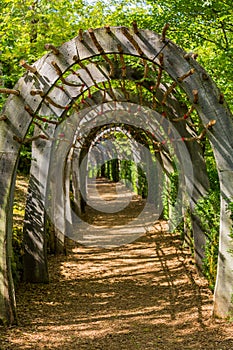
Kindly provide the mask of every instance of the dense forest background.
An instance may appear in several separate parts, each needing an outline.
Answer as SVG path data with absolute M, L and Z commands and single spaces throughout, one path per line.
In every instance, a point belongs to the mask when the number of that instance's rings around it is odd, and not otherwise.
M 221 90 L 232 111 L 233 108 L 233 9 L 231 0 L 197 0 L 188 3 L 183 0 L 165 0 L 161 1 L 147 0 L 143 1 L 113 0 L 92 1 L 88 0 L 37 0 L 33 1 L 27 0 L 3 0 L 0 4 L 0 87 L 13 88 L 15 84 L 24 73 L 19 61 L 24 60 L 30 65 L 46 53 L 44 46 L 47 42 L 58 46 L 76 36 L 80 29 L 97 28 L 105 25 L 116 26 L 131 26 L 132 22 L 136 21 L 139 28 L 148 29 L 161 33 L 165 23 L 169 23 L 168 38 L 187 51 L 192 51 L 198 54 L 197 60 L 207 71 Z M 214 287 L 218 248 L 219 216 L 219 193 L 218 176 L 213 155 L 207 139 L 205 150 L 205 155 L 211 186 L 210 192 L 207 197 L 202 199 L 196 209 L 203 219 L 203 227 L 208 237 L 204 269 L 212 290 Z M 20 255 L 20 234 L 18 231 L 14 238 L 13 244 L 16 248 L 17 256 Z M 26 159 L 30 158 L 29 150 L 22 149 L 22 156 Z M 6 97 L 2 94 L 0 98 L 0 108 L 4 103 Z M 18 265 L 20 260 L 16 256 L 15 260 Z

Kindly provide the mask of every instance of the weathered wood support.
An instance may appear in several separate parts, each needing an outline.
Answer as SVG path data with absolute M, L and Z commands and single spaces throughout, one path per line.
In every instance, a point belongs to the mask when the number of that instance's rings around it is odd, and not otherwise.
M 12 278 L 11 269 L 12 245 L 12 208 L 16 169 L 15 165 L 18 156 L 17 153 L 7 152 L 0 152 L 0 209 L 1 207 L 0 216 L 0 324 L 8 325 L 17 323 L 17 318 L 15 297 L 14 286 Z M 0 136 L 0 142 L 1 140 L 1 134 Z
M 36 283 L 48 283 L 49 278 L 48 274 L 47 259 L 47 245 L 45 225 L 46 224 L 45 217 L 45 202 L 47 178 L 49 161 L 51 149 L 51 141 L 36 139 L 32 145 L 32 158 L 26 208 L 25 213 L 24 235 L 23 242 L 24 240 L 23 271 L 23 277 L 25 281 Z
M 79 217 L 82 215 L 81 199 L 80 186 L 80 178 L 79 174 L 78 163 L 79 153 L 76 152 L 73 153 L 71 168 L 72 178 L 72 183 L 73 199 L 74 209 L 73 209 L 76 215 Z
M 221 197 L 221 208 L 220 231 L 219 253 L 218 257 L 218 261 L 217 276 L 214 295 L 214 305 L 213 314 L 218 317 L 227 317 L 232 318 L 233 314 L 233 267 L 233 224 L 231 216 L 232 214 L 229 209 L 229 203 L 233 201 L 233 170 L 224 169 L 220 169 L 219 174 Z M 228 186 L 229 183 L 232 186 Z
M 162 219 L 163 217 L 163 203 L 162 199 L 163 183 L 164 172 L 163 165 L 161 162 L 160 154 L 156 152 L 155 153 L 154 155 L 155 161 L 153 165 L 153 171 L 151 175 L 150 176 L 154 175 L 151 184 L 152 188 L 150 193 L 154 193 L 154 197 L 152 198 L 152 202 L 155 206 L 158 217 L 158 219 Z M 149 200 L 150 202 L 150 197 Z
M 17 136 L 22 138 L 30 123 L 30 118 L 24 116 L 23 103 L 18 94 L 14 94 L 9 97 L 4 109 L 3 110 L 3 115 L 7 117 L 1 125 L 0 132 L 0 323 L 6 325 L 17 323 L 17 318 L 14 287 L 11 271 L 12 245 L 12 218 L 14 191 L 20 144 L 14 140 L 14 136 L 17 131 Z M 15 125 L 18 126 L 18 130 L 15 129 Z M 16 92 L 18 88 L 16 85 Z

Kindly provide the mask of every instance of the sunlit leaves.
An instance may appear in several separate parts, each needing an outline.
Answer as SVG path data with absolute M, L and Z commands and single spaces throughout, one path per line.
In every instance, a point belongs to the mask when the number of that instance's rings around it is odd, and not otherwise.
M 232 65 L 233 53 L 233 9 L 231 0 L 195 0 L 188 3 L 183 0 L 142 0 L 138 1 L 120 0 L 58 0 L 37 0 L 33 1 L 27 0 L 3 0 L 0 4 L 0 24 L 1 82 L 7 87 L 12 87 L 23 71 L 19 66 L 20 59 L 25 59 L 28 63 L 32 63 L 45 53 L 44 44 L 51 43 L 58 46 L 62 43 L 69 40 L 77 35 L 80 28 L 86 29 L 100 27 L 107 25 L 118 25 L 131 26 L 132 21 L 136 20 L 139 28 L 150 29 L 161 33 L 165 23 L 171 23 L 167 36 L 188 51 L 196 51 L 199 55 L 198 60 L 212 76 L 225 95 L 228 102 L 232 105 L 233 77 Z

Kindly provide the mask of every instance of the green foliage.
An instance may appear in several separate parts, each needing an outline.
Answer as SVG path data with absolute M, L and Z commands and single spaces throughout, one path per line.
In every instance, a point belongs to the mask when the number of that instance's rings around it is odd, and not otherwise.
M 126 185 L 130 183 L 131 185 L 132 181 L 132 171 L 133 161 L 125 159 L 122 159 L 120 163 L 120 178 Z
M 163 217 L 165 220 L 169 220 L 169 212 L 170 198 L 169 183 L 169 178 L 166 176 L 164 176 L 163 183 L 162 191 L 162 195 L 163 213 Z
M 137 194 L 141 195 L 143 199 L 144 198 L 147 198 L 148 194 L 148 186 L 146 174 L 143 168 L 140 164 L 137 164 L 136 171 L 135 181 L 133 182 L 136 182 L 136 190 Z
M 82 1 L 69 1 L 65 0 L 55 1 L 35 0 L 34 2 L 27 0 L 22 1 L 16 0 L 3 0 L 0 5 L 0 30 L 1 46 L 0 50 L 1 56 L 0 66 L 1 74 L 1 84 L 8 88 L 12 88 L 24 71 L 19 64 L 20 60 L 24 59 L 30 64 L 34 62 L 45 53 L 44 45 L 51 42 L 55 45 L 59 45 L 77 35 L 78 28 L 80 28 L 79 23 L 81 17 L 85 18 L 84 9 Z
M 219 245 L 220 214 L 220 189 L 219 182 L 218 173 L 212 148 L 207 138 L 204 147 L 204 156 L 209 180 L 210 188 L 206 196 L 200 199 L 197 204 L 195 210 L 195 214 L 199 217 L 202 229 L 206 236 L 205 255 L 203 262 L 203 272 L 207 279 L 211 290 L 214 289 L 216 277 Z
M 219 183 L 218 172 L 214 156 L 213 151 L 210 144 L 208 139 L 206 139 L 204 147 L 204 155 L 206 166 L 207 171 L 209 180 L 210 188 L 210 189 L 219 193 L 220 189 L 219 188 Z
M 26 145 L 22 145 L 20 153 L 20 157 L 19 161 L 18 170 L 19 172 L 25 174 L 29 174 L 31 162 L 31 145 L 29 144 L 24 144 Z
M 169 220 L 170 220 L 174 229 L 179 230 L 179 228 L 180 224 L 182 228 L 181 230 L 181 234 L 182 236 L 183 224 L 182 213 L 179 212 L 181 208 L 181 206 L 179 206 L 179 195 L 178 197 L 179 181 L 180 181 L 179 176 L 180 176 L 177 170 L 175 169 L 174 171 L 164 178 L 164 182 L 162 195 L 163 205 L 163 215 L 164 219 Z
M 231 229 L 230 234 L 231 239 L 233 240 L 233 203 L 232 198 L 230 202 L 228 205 L 228 209 L 230 213 L 230 218 L 232 221 L 232 225 Z M 233 250 L 231 250 L 232 255 L 233 254 Z
M 169 199 L 170 205 L 174 206 L 177 198 L 178 192 L 179 179 L 179 175 L 177 171 L 175 171 L 169 175 L 170 184 L 169 193 Z
M 211 290 L 215 289 L 214 288 L 217 270 L 218 253 L 219 245 L 220 208 L 220 192 L 218 174 L 212 149 L 207 139 L 204 146 L 204 153 L 210 185 L 210 189 L 206 196 L 198 201 L 195 210 L 195 214 L 200 219 L 201 227 L 206 236 L 205 255 L 203 263 L 203 272 L 209 283 Z M 182 213 L 174 212 L 174 205 L 179 203 L 178 190 L 180 185 L 179 180 L 179 174 L 178 170 L 174 168 L 174 172 L 169 175 L 164 181 L 163 192 L 163 198 L 164 218 L 171 221 L 172 226 L 179 232 L 182 238 L 184 238 L 184 222 L 182 216 L 181 218 Z M 191 217 L 188 209 L 184 217 L 185 222 L 186 236 L 190 242 L 190 247 L 192 250 L 192 236 Z M 179 205 L 176 207 L 179 211 Z
M 233 222 L 233 201 L 231 201 L 228 206 L 228 208 L 230 212 L 230 217 Z
M 26 143 L 28 144 L 22 144 L 20 151 L 20 156 L 19 160 L 18 169 L 19 173 L 27 175 L 30 171 L 31 159 L 32 159 L 31 150 L 31 143 Z M 33 136 L 34 129 L 34 125 L 31 125 L 27 134 L 28 138 L 29 137 Z
M 25 211 L 26 197 L 27 189 L 29 180 L 28 176 L 22 175 L 18 175 L 16 181 L 16 185 L 14 194 L 13 215 L 12 243 L 12 249 L 11 264 L 13 279 L 16 286 L 20 281 L 22 277 L 23 271 L 23 262 L 22 264 L 23 256 L 23 228 Z
M 225 94 L 228 102 L 232 103 L 233 70 L 232 65 L 233 49 L 232 45 L 233 39 L 232 23 L 233 15 L 231 0 L 193 1 L 187 5 L 185 0 L 147 0 L 143 1 L 115 0 L 106 1 L 64 0 L 55 1 L 37 0 L 33 1 L 27 0 L 22 1 L 16 0 L 3 0 L 0 5 L 0 30 L 1 46 L 0 51 L 1 55 L 0 66 L 0 84 L 11 89 L 24 71 L 19 64 L 20 59 L 25 59 L 30 65 L 45 53 L 44 44 L 51 43 L 58 46 L 76 36 L 80 28 L 85 29 L 92 27 L 100 27 L 107 24 L 129 26 L 136 19 L 139 28 L 149 29 L 161 33 L 165 23 L 170 22 L 170 27 L 167 36 L 187 50 L 195 50 L 199 55 L 200 62 L 208 71 Z
M 203 263 L 203 272 L 209 281 L 209 285 L 212 290 L 214 289 L 216 277 L 217 269 L 218 252 L 219 242 L 219 237 L 220 215 L 220 204 L 219 191 L 210 190 L 207 196 L 199 201 L 196 207 L 196 213 L 200 218 L 203 231 L 206 235 L 205 257 Z
M 17 286 L 17 284 L 21 281 L 23 272 L 23 261 L 22 263 L 23 255 L 23 233 L 22 228 L 16 227 L 13 228 L 12 241 L 12 255 L 11 262 L 12 276 L 14 281 L 14 285 Z
M 162 27 L 165 23 L 169 23 L 170 27 L 167 36 L 185 49 L 189 51 L 193 50 L 199 54 L 198 59 L 215 81 L 225 95 L 232 108 L 232 101 L 233 69 L 232 65 L 233 51 L 233 34 L 232 25 L 233 15 L 232 0 L 226 0 L 222 1 L 218 0 L 197 0 L 193 1 L 188 4 L 183 0 L 149 0 L 145 1 L 151 6 L 151 15 L 153 22 L 149 28 L 161 33 Z

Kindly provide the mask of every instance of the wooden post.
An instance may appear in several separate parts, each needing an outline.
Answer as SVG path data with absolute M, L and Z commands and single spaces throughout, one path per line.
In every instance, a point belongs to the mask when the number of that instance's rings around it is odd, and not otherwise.
M 0 216 L 0 324 L 9 325 L 17 323 L 16 307 L 14 286 L 12 278 L 11 269 L 12 245 L 12 211 L 8 209 L 12 207 L 14 190 L 16 173 L 16 167 L 18 154 L 10 152 L 0 152 L 0 209 L 1 207 Z
M 45 225 L 45 201 L 48 170 L 51 148 L 51 141 L 38 139 L 32 143 L 32 157 L 26 207 L 25 214 L 24 237 L 24 253 L 23 257 L 24 273 L 23 277 L 25 281 L 36 283 L 48 283 L 49 278 L 48 274 L 47 259 L 47 245 Z M 54 127 L 50 125 L 50 132 L 53 133 Z M 40 131 L 36 129 L 38 133 Z
M 25 114 L 24 107 L 20 94 L 11 94 L 8 98 L 5 106 L 2 111 L 2 115 L 6 116 L 5 121 L 1 121 L 0 134 L 0 323 L 7 325 L 17 323 L 17 319 L 14 287 L 11 270 L 12 246 L 12 217 L 15 182 L 20 146 L 18 142 L 14 140 L 14 137 L 17 132 L 17 137 L 22 138 L 26 132 L 30 123 L 30 118 Z M 17 85 L 13 91 L 18 91 L 18 87 Z
M 224 318 L 227 317 L 232 318 L 233 314 L 233 267 L 233 241 L 232 237 L 233 223 L 231 217 L 230 218 L 231 213 L 229 209 L 229 202 L 233 200 L 233 186 L 227 186 L 227 184 L 233 184 L 233 170 L 223 170 L 219 172 L 219 178 L 221 186 L 220 188 L 221 194 L 221 210 L 220 233 L 219 252 L 218 259 L 218 263 L 217 276 L 214 295 L 214 308 L 213 312 L 215 316 Z

